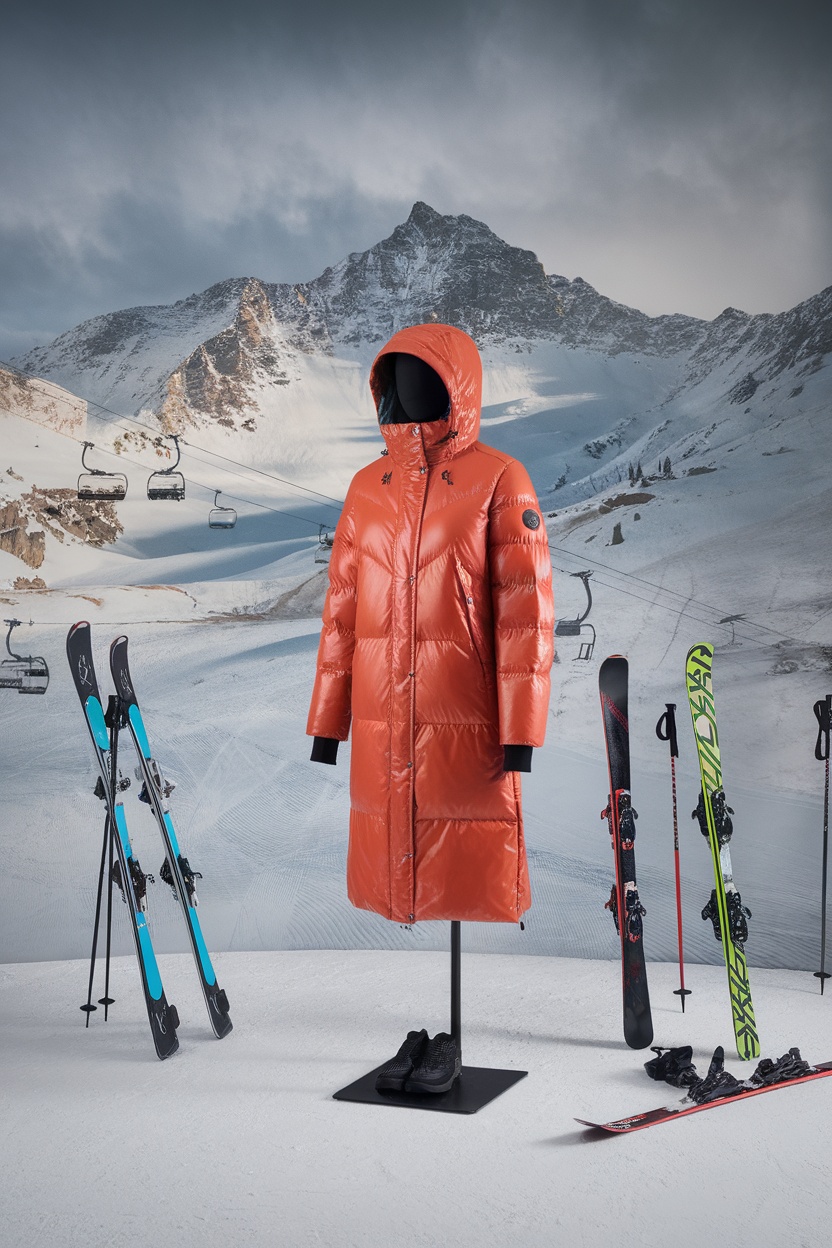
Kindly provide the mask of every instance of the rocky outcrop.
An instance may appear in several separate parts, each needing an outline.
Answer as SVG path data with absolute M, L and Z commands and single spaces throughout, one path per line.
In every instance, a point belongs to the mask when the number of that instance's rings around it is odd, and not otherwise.
M 114 541 L 123 530 L 113 503 L 104 501 L 90 502 L 78 501 L 74 489 L 42 489 L 34 487 L 18 499 L 0 499 L 0 548 L 35 570 L 42 565 L 45 557 L 47 532 L 62 543 L 72 536 L 98 548 Z
M 273 385 L 288 384 L 288 376 L 281 366 L 274 340 L 275 320 L 267 292 L 262 283 L 251 278 L 243 289 L 233 324 L 199 345 L 168 379 L 165 396 L 157 414 L 166 432 L 181 432 L 185 426 L 199 423 L 204 416 L 226 428 L 253 431 L 259 409 L 253 393 L 253 384 L 258 377 L 265 378 Z
M 42 378 L 30 377 L 16 371 L 0 366 L 0 412 L 20 416 L 68 435 L 83 436 L 86 427 L 87 407 L 86 402 L 50 381 Z

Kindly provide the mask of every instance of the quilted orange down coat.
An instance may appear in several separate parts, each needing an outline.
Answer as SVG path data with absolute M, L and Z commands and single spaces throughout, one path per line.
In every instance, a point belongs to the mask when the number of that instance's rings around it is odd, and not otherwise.
M 531 901 L 523 831 L 519 776 L 504 769 L 504 745 L 540 746 L 544 740 L 553 656 L 553 600 L 547 535 L 527 472 L 518 461 L 479 442 L 482 369 L 476 345 L 464 332 L 438 323 L 398 331 L 375 360 L 369 381 L 378 408 L 387 386 L 384 356 L 401 351 L 419 357 L 442 378 L 451 402 L 448 418 L 434 422 L 381 424 L 387 455 L 358 472 L 350 485 L 332 549 L 317 672 L 307 727 L 308 735 L 344 741 L 352 728 L 351 805 L 347 884 L 351 903 L 403 923 L 425 920 L 517 921 Z

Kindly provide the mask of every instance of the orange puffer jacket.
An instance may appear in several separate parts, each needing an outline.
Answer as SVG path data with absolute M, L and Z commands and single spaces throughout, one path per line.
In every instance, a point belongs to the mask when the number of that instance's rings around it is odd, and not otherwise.
M 351 807 L 347 881 L 351 903 L 403 923 L 425 920 L 517 921 L 531 903 L 517 772 L 504 770 L 504 745 L 540 746 L 544 740 L 553 656 L 553 603 L 547 534 L 527 472 L 518 461 L 479 442 L 482 367 L 475 343 L 458 328 L 429 323 L 397 332 L 373 363 L 370 382 L 377 408 L 386 387 L 383 356 L 401 351 L 421 358 L 441 377 L 452 401 L 448 419 L 428 423 L 381 424 L 387 456 L 359 471 L 351 483 L 334 539 L 315 684 L 306 732 L 313 736 L 346 741 L 352 724 Z

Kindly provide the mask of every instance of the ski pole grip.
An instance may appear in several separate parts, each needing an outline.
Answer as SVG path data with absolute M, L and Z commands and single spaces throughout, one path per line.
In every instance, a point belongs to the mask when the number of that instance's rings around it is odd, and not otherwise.
M 656 734 L 659 740 L 669 742 L 671 757 L 679 757 L 675 715 L 676 704 L 667 703 L 665 712 L 659 719 L 656 726 Z
M 828 694 L 825 699 L 818 700 L 814 706 L 814 713 L 818 721 L 819 729 L 815 749 L 815 758 L 821 761 L 827 761 L 830 756 L 830 725 L 832 721 L 832 694 Z

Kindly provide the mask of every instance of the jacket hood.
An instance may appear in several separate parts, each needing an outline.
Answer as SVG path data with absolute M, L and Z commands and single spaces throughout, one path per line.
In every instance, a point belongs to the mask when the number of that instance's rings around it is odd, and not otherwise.
M 450 410 L 447 418 L 420 424 L 421 442 L 427 460 L 432 463 L 450 458 L 477 440 L 479 434 L 482 384 L 482 365 L 476 344 L 465 332 L 454 327 L 431 322 L 402 329 L 395 334 L 378 354 L 371 368 L 370 385 L 377 411 L 384 397 L 389 381 L 384 358 L 400 352 L 419 357 L 438 374 L 446 388 L 450 399 Z M 409 460 L 412 455 L 414 422 L 403 424 L 380 424 L 391 458 L 398 461 Z

